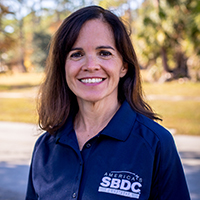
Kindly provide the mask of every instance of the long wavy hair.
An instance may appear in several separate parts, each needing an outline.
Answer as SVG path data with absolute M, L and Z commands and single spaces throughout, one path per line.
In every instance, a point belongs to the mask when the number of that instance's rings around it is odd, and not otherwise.
M 39 100 L 38 104 L 39 124 L 42 129 L 47 131 L 51 134 L 55 134 L 58 129 L 62 127 L 71 112 L 78 112 L 78 106 L 76 97 L 67 85 L 65 74 L 65 66 L 66 58 L 78 37 L 80 31 L 84 23 L 89 20 L 96 19 L 100 19 L 109 24 L 112 29 L 114 36 L 116 48 L 122 56 L 124 63 L 128 63 L 128 70 L 126 75 L 120 79 L 118 89 L 118 100 L 122 103 L 125 99 L 130 104 L 133 110 L 146 116 L 151 119 L 155 120 L 159 119 L 158 115 L 154 113 L 150 106 L 144 101 L 141 84 L 140 70 L 136 55 L 130 37 L 123 22 L 114 14 L 110 11 L 97 6 L 88 6 L 90 7 L 85 7 L 78 10 L 65 19 L 51 40 L 49 54 L 46 65 L 46 75 L 44 83 L 41 86 L 38 100 Z

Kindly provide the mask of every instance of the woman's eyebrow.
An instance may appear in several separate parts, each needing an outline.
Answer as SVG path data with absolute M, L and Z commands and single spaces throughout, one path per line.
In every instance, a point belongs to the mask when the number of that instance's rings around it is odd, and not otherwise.
M 113 47 L 109 46 L 99 46 L 95 49 L 111 49 L 115 51 L 115 49 Z
M 98 46 L 96 49 L 96 50 L 101 49 L 111 49 L 115 51 L 115 49 L 113 47 L 109 46 Z M 80 47 L 76 47 L 74 48 L 73 48 L 69 51 L 82 50 L 84 49 Z
M 80 50 L 84 50 L 82 48 L 76 47 L 77 48 L 73 48 L 69 51 Z

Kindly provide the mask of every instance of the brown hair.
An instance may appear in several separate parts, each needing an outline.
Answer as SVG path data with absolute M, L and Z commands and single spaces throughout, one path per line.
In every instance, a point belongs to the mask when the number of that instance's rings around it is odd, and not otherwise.
M 122 56 L 124 62 L 128 64 L 128 70 L 126 75 L 122 78 L 120 80 L 118 88 L 118 99 L 121 103 L 126 99 L 134 110 L 154 120 L 160 118 L 153 112 L 151 108 L 143 99 L 140 76 L 140 70 L 136 55 L 129 36 L 123 23 L 115 14 L 98 6 L 90 6 L 88 7 L 82 8 L 75 12 L 65 19 L 52 39 L 46 67 L 46 78 L 40 89 L 39 105 L 38 109 L 39 117 L 39 124 L 43 130 L 45 130 L 52 134 L 61 127 L 62 127 L 71 112 L 78 112 L 78 106 L 76 97 L 69 88 L 66 82 L 65 73 L 65 62 L 67 56 L 74 44 L 79 34 L 81 28 L 86 21 L 93 19 L 102 19 L 109 24 L 112 29 L 114 35 L 116 47 L 119 52 Z

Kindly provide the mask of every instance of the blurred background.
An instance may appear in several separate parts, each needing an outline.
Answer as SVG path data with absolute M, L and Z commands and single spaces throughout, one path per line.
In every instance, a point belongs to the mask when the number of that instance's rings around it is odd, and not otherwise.
M 200 0 L 92 0 L 0 0 L 0 96 L 5 98 L 0 98 L 0 121 L 11 121 L 37 123 L 37 115 L 35 111 L 35 99 L 30 97 L 35 97 L 38 87 L 41 83 L 45 66 L 45 61 L 48 54 L 49 43 L 51 38 L 64 18 L 77 9 L 84 6 L 95 4 L 109 9 L 122 18 L 127 26 L 132 33 L 131 37 L 139 59 L 143 81 L 143 86 L 147 99 L 152 106 L 163 118 L 162 125 L 172 130 L 173 133 L 181 134 L 200 135 L 200 23 Z
M 36 126 L 38 119 L 36 108 L 36 98 L 39 86 L 42 82 L 44 75 L 45 63 L 48 53 L 50 39 L 64 19 L 72 12 L 84 6 L 95 4 L 111 10 L 123 20 L 131 34 L 131 38 L 137 54 L 141 70 L 142 82 L 146 99 L 156 112 L 163 118 L 162 125 L 169 129 L 178 141 L 184 141 L 183 147 L 189 141 L 197 141 L 194 145 L 199 146 L 194 151 L 188 150 L 191 154 L 187 154 L 182 147 L 178 147 L 182 159 L 187 158 L 187 156 L 195 158 L 197 164 L 189 165 L 184 165 L 184 169 L 189 173 L 193 170 L 193 177 L 196 176 L 196 179 L 188 179 L 197 187 L 195 191 L 200 190 L 197 180 L 198 174 L 200 174 L 200 144 L 198 139 L 200 135 L 200 0 L 75 0 L 0 0 L 0 122 L 5 122 L 0 125 L 0 169 L 0 179 L 0 200 L 11 200 L 13 198 L 5 196 L 10 190 L 1 191 L 5 182 L 10 183 L 6 178 L 7 174 L 11 174 L 7 167 L 10 161 L 6 160 L 4 155 L 9 152 L 14 156 L 9 159 L 13 161 L 17 157 L 14 150 L 10 152 L 11 147 L 6 146 L 2 147 L 2 142 L 9 142 L 9 133 L 7 138 L 3 137 L 7 127 L 12 126 L 6 122 L 13 122 L 13 126 L 20 123 L 25 127 L 27 124 Z M 32 149 L 26 151 L 26 154 L 22 153 L 20 159 L 24 156 L 26 157 L 25 162 L 21 162 L 16 161 L 14 170 L 24 170 L 23 165 L 27 173 Z M 31 149 L 35 140 L 29 138 L 22 144 L 30 144 Z M 195 193 L 192 198 L 200 200 L 200 196 Z M 27 179 L 21 179 L 24 188 Z M 33 135 L 33 128 L 28 131 Z M 186 140 L 182 140 L 184 136 L 188 136 Z M 13 194 L 15 200 L 17 200 L 16 194 Z M 19 199 L 23 198 L 18 194 Z

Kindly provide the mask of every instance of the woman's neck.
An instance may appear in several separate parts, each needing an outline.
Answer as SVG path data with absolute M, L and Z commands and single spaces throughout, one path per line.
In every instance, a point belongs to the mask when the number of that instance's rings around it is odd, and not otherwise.
M 85 142 L 87 141 L 96 135 L 107 125 L 119 108 L 120 106 L 119 102 L 117 100 L 114 102 L 98 102 L 94 103 L 90 102 L 79 102 L 79 111 L 76 116 L 75 119 L 74 124 L 74 128 L 76 133 L 80 148 L 82 148 Z

